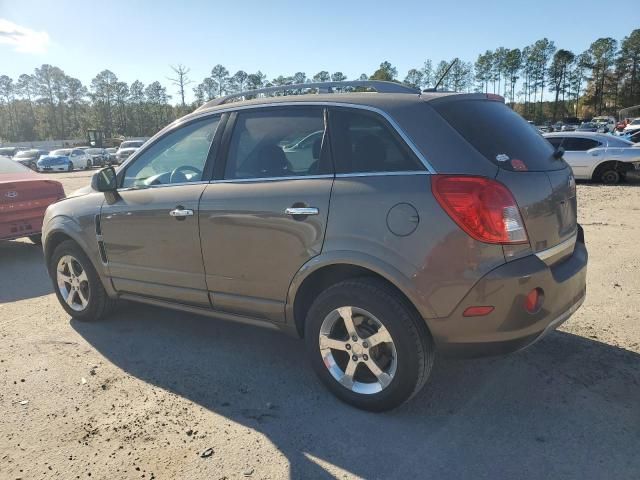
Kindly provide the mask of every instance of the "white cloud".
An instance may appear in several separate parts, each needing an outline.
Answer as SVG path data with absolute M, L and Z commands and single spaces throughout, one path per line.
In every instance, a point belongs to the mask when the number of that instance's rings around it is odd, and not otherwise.
M 23 53 L 45 53 L 50 43 L 50 38 L 47 32 L 43 31 L 39 32 L 16 24 L 5 19 L 0 18 L 0 44 L 4 44 L 13 46 L 15 51 Z

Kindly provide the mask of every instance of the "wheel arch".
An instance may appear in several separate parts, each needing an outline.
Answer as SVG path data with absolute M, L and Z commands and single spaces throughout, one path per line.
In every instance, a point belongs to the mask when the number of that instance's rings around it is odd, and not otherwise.
M 371 277 L 381 280 L 393 291 L 397 293 L 409 307 L 415 311 L 417 315 L 424 319 L 428 327 L 428 318 L 436 317 L 433 311 L 419 293 L 413 289 L 408 278 L 396 269 L 380 260 L 355 252 L 341 252 L 321 257 L 316 257 L 305 264 L 296 275 L 290 285 L 285 310 L 286 322 L 293 327 L 299 336 L 303 339 L 306 314 L 313 301 L 319 293 L 331 285 L 350 278 Z
M 618 160 L 613 160 L 607 159 L 597 164 L 594 168 L 591 175 L 591 179 L 594 181 L 599 181 L 600 176 L 603 172 L 609 168 L 612 168 L 618 172 L 623 176 L 629 168 L 626 167 L 626 163 Z
M 45 260 L 47 269 L 48 269 L 51 257 L 56 247 L 66 240 L 71 240 L 79 246 L 90 260 L 100 279 L 107 293 L 111 297 L 118 296 L 108 277 L 108 272 L 104 264 L 95 261 L 97 249 L 97 241 L 95 248 L 91 248 L 84 238 L 82 228 L 72 218 L 64 216 L 58 216 L 51 219 L 47 224 L 46 229 L 43 229 L 43 235 L 42 240 Z

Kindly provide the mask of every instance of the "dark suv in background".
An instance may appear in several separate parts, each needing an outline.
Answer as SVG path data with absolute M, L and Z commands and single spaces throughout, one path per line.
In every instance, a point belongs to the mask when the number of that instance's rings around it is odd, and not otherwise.
M 165 128 L 129 157 L 117 171 L 110 166 L 94 175 L 92 187 L 47 209 L 43 233 L 45 256 L 57 296 L 68 314 L 80 320 L 97 320 L 108 313 L 119 297 L 224 319 L 278 327 L 305 339 L 311 365 L 328 388 L 343 400 L 363 409 L 382 410 L 397 406 L 419 391 L 430 375 L 436 349 L 446 354 L 470 356 L 510 352 L 526 347 L 567 319 L 585 298 L 587 253 L 576 215 L 576 191 L 571 169 L 542 137 L 496 95 L 422 92 L 391 82 L 348 82 L 337 84 L 305 84 L 254 91 L 214 100 Z M 376 90 L 372 92 L 329 93 L 333 87 Z M 311 93 L 257 98 L 286 90 Z

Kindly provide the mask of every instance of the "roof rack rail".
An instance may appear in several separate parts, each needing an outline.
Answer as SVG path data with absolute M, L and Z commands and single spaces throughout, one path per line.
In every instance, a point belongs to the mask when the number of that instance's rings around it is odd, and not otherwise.
M 235 98 L 250 96 L 254 96 L 263 95 L 292 90 L 304 90 L 315 89 L 320 93 L 333 93 L 333 89 L 338 89 L 347 87 L 354 88 L 367 88 L 372 89 L 379 93 L 397 93 L 420 94 L 421 90 L 402 84 L 388 81 L 373 80 L 369 81 L 347 81 L 325 82 L 316 82 L 296 84 L 291 84 L 244 91 L 217 98 L 209 101 L 197 109 L 199 110 L 212 107 L 222 105 Z

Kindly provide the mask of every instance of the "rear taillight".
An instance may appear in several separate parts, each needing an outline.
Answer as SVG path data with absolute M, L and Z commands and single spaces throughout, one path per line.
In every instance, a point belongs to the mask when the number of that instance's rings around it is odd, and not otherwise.
M 484 177 L 449 175 L 432 175 L 432 181 L 433 193 L 440 205 L 455 222 L 467 233 L 472 237 L 483 242 L 497 244 L 519 244 L 528 242 L 528 236 L 516 202 L 508 188 L 495 180 Z

